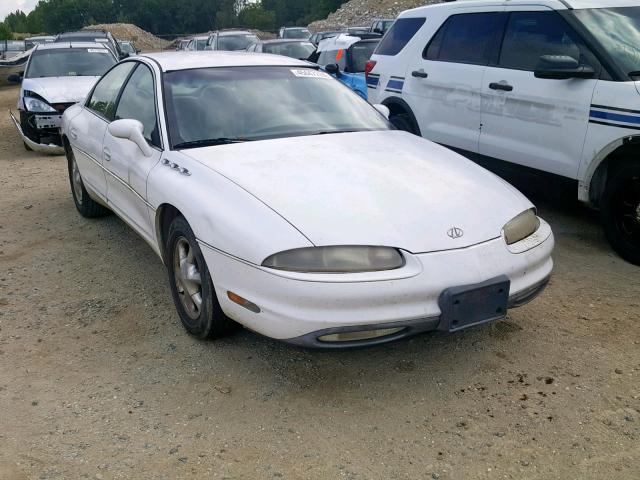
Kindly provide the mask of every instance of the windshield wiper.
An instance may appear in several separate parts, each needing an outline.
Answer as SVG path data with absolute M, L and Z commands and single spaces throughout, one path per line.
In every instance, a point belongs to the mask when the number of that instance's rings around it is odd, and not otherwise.
M 183 149 L 204 147 L 208 146 L 225 145 L 229 144 L 242 143 L 248 140 L 237 138 L 228 138 L 222 137 L 220 138 L 199 140 L 184 142 L 174 145 L 174 149 Z
M 362 131 L 363 130 L 353 129 L 345 129 L 341 130 L 325 130 L 313 132 L 309 135 L 324 135 L 342 133 L 350 133 Z

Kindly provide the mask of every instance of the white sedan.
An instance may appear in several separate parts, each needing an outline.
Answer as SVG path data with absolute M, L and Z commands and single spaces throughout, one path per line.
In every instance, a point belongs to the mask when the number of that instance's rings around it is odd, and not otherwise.
M 520 306 L 537 296 L 546 286 L 552 270 L 553 235 L 548 224 L 537 216 L 533 205 L 509 184 L 464 158 L 436 144 L 390 127 L 385 107 L 374 107 L 309 63 L 279 56 L 205 52 L 149 54 L 123 61 L 103 76 L 85 101 L 64 112 L 63 131 L 73 195 L 78 212 L 90 218 L 113 211 L 144 238 L 165 263 L 176 308 L 185 328 L 196 337 L 220 337 L 239 324 L 264 335 L 303 346 L 334 348 L 378 344 L 434 329 L 453 331 L 503 318 L 508 308 Z

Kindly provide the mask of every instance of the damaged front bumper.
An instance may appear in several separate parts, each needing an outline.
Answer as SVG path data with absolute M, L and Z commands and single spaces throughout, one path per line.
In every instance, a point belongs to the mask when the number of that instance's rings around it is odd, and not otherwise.
M 24 142 L 32 150 L 41 153 L 53 155 L 62 155 L 65 153 L 62 145 L 51 143 L 45 144 L 39 143 L 28 137 L 22 129 L 20 121 L 16 118 L 10 109 L 9 113 L 15 125 L 22 137 Z M 51 131 L 59 130 L 61 122 L 61 115 L 53 114 L 54 115 L 45 114 L 40 115 L 35 115 L 34 119 L 36 128 L 45 132 L 47 132 L 49 137 L 59 136 L 59 133 L 56 134 Z

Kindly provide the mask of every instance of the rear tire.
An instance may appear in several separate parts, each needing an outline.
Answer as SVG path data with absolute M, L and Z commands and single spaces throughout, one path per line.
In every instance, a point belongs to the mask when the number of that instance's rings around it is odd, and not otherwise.
M 399 130 L 408 132 L 416 135 L 417 131 L 411 119 L 408 114 L 399 114 L 390 117 L 390 122 Z
M 633 264 L 640 265 L 640 162 L 635 161 L 626 163 L 615 170 L 608 181 L 601 200 L 601 216 L 607 238 L 617 253 L 623 258 Z
M 210 339 L 224 337 L 238 328 L 238 324 L 226 316 L 223 312 L 218 301 L 208 268 L 195 236 L 185 218 L 179 215 L 170 224 L 165 248 L 169 281 L 174 303 L 184 327 L 190 334 L 200 339 Z
M 71 189 L 74 202 L 76 208 L 81 215 L 86 218 L 92 218 L 101 217 L 109 214 L 111 211 L 93 200 L 85 188 L 74 154 L 68 143 L 65 148 L 68 164 L 68 169 Z

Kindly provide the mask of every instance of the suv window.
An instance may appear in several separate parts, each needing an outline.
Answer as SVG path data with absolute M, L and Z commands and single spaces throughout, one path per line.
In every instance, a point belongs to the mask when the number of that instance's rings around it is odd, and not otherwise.
M 114 118 L 117 99 L 123 85 L 132 70 L 137 65 L 133 62 L 126 62 L 116 66 L 105 75 L 97 84 L 86 105 L 90 109 L 104 117 L 111 122 Z
M 496 34 L 501 25 L 500 18 L 503 13 L 495 12 L 489 13 L 474 13 L 454 15 L 448 18 L 432 39 L 423 53 L 423 58 L 430 60 L 483 65 L 488 64 L 491 47 Z
M 426 20 L 425 18 L 401 18 L 396 21 L 383 38 L 374 54 L 392 56 L 398 54 L 414 36 L 417 32 L 424 24 Z
M 346 50 L 342 49 L 337 50 L 326 50 L 321 52 L 317 61 L 318 65 L 325 66 L 329 64 L 337 64 L 341 70 L 345 70 L 346 66 Z
M 501 50 L 499 61 L 499 67 L 522 70 L 535 71 L 540 61 L 540 57 L 544 55 L 558 55 L 569 56 L 581 62 L 581 43 L 576 34 L 566 21 L 557 12 L 541 12 L 514 12 L 510 15 Z
M 145 65 L 139 65 L 135 72 L 132 74 L 123 91 L 119 101 L 115 116 L 115 120 L 122 119 L 134 119 L 140 121 L 144 127 L 143 134 L 146 140 L 156 146 L 160 146 L 156 109 L 156 105 L 154 84 L 152 72 Z

